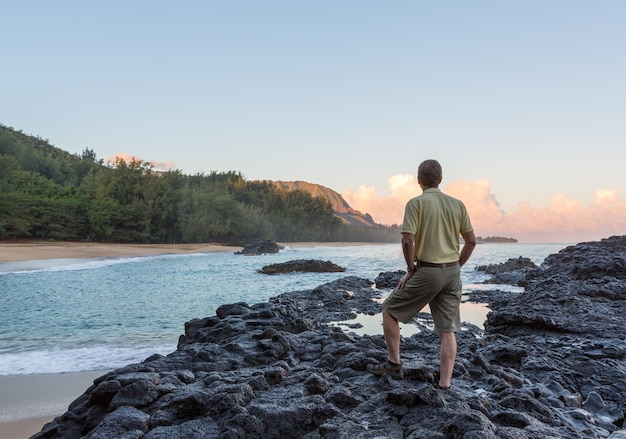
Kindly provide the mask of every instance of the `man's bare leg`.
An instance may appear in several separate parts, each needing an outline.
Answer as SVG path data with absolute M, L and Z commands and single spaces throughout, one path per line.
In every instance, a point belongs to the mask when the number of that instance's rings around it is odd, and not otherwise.
M 451 384 L 451 380 L 454 367 L 457 349 L 455 334 L 452 332 L 450 333 L 439 333 L 441 343 L 440 354 L 440 377 L 439 386 L 443 388 L 448 388 Z
M 400 346 L 400 329 L 398 321 L 390 314 L 384 310 L 382 311 L 383 319 L 383 325 L 384 337 L 388 354 L 388 359 L 394 363 L 400 364 L 400 356 L 399 352 Z

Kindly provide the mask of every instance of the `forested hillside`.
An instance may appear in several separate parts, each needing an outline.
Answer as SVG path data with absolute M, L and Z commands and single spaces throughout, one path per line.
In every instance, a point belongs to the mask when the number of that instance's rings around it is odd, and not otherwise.
M 49 144 L 46 140 L 0 125 L 0 239 L 36 239 L 113 242 L 164 243 L 216 242 L 238 245 L 255 240 L 296 241 L 371 241 L 396 242 L 400 238 L 397 229 L 383 226 L 366 227 L 343 224 L 334 214 L 330 201 L 324 196 L 314 197 L 306 191 L 281 189 L 270 182 L 248 181 L 237 171 L 213 172 L 207 174 L 185 175 L 176 170 L 164 172 L 155 171 L 149 163 L 135 160 L 128 163 L 122 160 L 110 165 L 105 164 L 93 150 L 85 149 L 80 156 L 71 154 Z

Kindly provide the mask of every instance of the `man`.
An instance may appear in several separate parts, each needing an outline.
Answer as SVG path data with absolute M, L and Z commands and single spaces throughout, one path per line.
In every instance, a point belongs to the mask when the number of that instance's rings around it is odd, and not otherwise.
M 376 375 L 390 374 L 393 378 L 402 379 L 403 373 L 400 357 L 400 330 L 398 321 L 407 323 L 428 304 L 440 339 L 440 372 L 439 387 L 446 390 L 450 387 L 457 349 L 455 333 L 461 326 L 459 310 L 462 292 L 460 269 L 470 257 L 476 244 L 476 238 L 464 204 L 460 201 L 441 192 L 438 187 L 442 180 L 442 168 L 436 160 L 426 160 L 418 166 L 418 181 L 423 193 L 409 201 L 406 205 L 402 229 L 402 251 L 408 268 L 397 287 L 382 304 L 383 328 L 388 356 L 388 360 L 380 364 L 367 366 L 368 371 Z M 459 236 L 463 236 L 464 244 L 460 252 Z

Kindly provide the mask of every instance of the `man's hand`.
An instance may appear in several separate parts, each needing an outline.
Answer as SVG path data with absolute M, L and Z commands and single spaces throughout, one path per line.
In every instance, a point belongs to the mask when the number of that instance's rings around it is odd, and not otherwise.
M 464 244 L 461 250 L 460 255 L 460 266 L 463 266 L 467 261 L 471 255 L 473 251 L 477 241 L 473 230 L 462 235 L 464 240 Z
M 402 289 L 415 272 L 415 270 L 411 270 L 413 271 L 408 271 L 400 280 L 398 284 L 398 289 Z

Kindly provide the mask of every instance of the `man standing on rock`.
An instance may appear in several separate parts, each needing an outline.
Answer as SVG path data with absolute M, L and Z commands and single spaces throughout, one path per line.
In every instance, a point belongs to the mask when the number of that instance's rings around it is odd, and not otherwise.
M 376 365 L 367 365 L 367 371 L 375 375 L 390 374 L 393 378 L 402 379 L 404 375 L 400 359 L 400 330 L 398 320 L 406 324 L 428 304 L 441 342 L 439 387 L 447 390 L 450 386 L 457 350 L 455 333 L 461 326 L 459 310 L 462 292 L 460 269 L 470 257 L 476 244 L 476 238 L 466 208 L 462 202 L 441 192 L 438 187 L 442 180 L 442 168 L 436 160 L 426 160 L 418 166 L 418 182 L 423 191 L 422 195 L 413 198 L 406 204 L 402 230 L 402 251 L 408 268 L 397 287 L 383 303 L 382 308 L 384 336 L 388 355 L 387 361 Z M 459 236 L 463 236 L 464 244 L 460 252 Z

